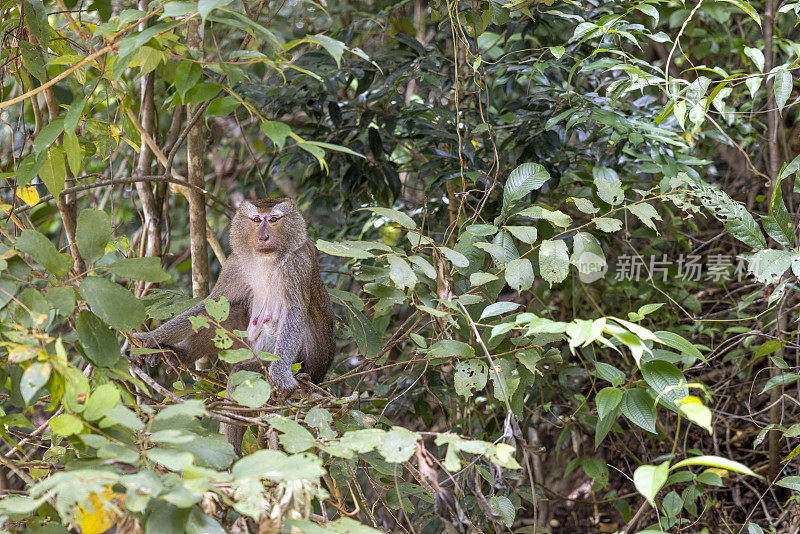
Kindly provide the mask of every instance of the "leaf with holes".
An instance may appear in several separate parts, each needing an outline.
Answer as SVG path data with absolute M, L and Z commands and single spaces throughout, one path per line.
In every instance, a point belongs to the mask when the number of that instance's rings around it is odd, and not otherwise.
M 539 266 L 542 278 L 551 284 L 555 283 L 559 283 L 566 279 L 569 272 L 569 255 L 566 243 L 562 240 L 549 240 L 542 242 L 539 251 Z

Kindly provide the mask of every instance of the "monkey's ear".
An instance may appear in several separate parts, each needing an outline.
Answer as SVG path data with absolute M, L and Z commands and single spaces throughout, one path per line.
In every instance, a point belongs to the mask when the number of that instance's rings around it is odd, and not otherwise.
M 239 207 L 239 211 L 245 215 L 245 216 L 250 217 L 258 213 L 258 209 L 249 201 L 246 200 L 241 203 Z
M 271 209 L 270 213 L 274 215 L 282 216 L 287 214 L 297 209 L 294 201 L 290 200 L 286 200 L 276 205 Z

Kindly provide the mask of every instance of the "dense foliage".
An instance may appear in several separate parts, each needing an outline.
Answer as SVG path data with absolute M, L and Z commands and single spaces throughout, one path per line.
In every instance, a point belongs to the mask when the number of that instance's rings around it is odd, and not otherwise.
M 800 147 L 793 74 L 800 63 L 799 2 L 698 1 L 584 2 L 544 0 L 319 2 L 250 0 L 148 1 L 6 0 L 0 16 L 0 169 L 3 222 L 0 226 L 0 527 L 13 532 L 372 532 L 796 532 L 800 529 L 797 402 L 800 368 L 796 293 L 800 262 L 795 224 Z M 155 326 L 205 297 L 226 256 L 228 221 L 239 201 L 291 195 L 304 211 L 337 314 L 337 357 L 326 381 L 282 401 L 263 374 L 241 371 L 229 402 L 224 391 L 230 365 L 252 355 L 231 349 L 196 369 L 175 367 L 130 343 L 130 332 Z M 206 304 L 209 320 L 196 327 L 216 329 L 218 347 L 228 349 L 237 333 L 219 328 L 229 311 L 225 300 Z M 218 432 L 220 421 L 249 426 L 241 459 Z

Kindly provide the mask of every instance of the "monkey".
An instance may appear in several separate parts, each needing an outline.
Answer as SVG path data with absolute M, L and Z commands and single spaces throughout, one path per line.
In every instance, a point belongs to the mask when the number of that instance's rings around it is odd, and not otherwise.
M 266 351 L 280 358 L 267 364 L 270 382 L 285 395 L 295 390 L 299 383 L 292 372 L 292 364 L 301 362 L 301 372 L 307 372 L 314 383 L 321 382 L 332 363 L 335 349 L 334 318 L 331 302 L 321 277 L 313 243 L 308 236 L 306 223 L 295 201 L 288 198 L 243 201 L 233 218 L 229 230 L 232 252 L 224 265 L 208 299 L 215 300 L 225 296 L 230 304 L 229 316 L 221 325 L 229 331 L 238 330 L 247 332 L 247 343 L 255 352 Z M 171 349 L 185 366 L 204 356 L 216 356 L 219 350 L 212 341 L 215 328 L 204 328 L 195 333 L 189 320 L 190 316 L 207 315 L 204 300 L 150 332 L 136 332 L 132 335 L 143 347 Z M 221 430 L 240 456 L 245 428 L 222 423 Z M 254 358 L 235 365 L 230 374 L 243 370 L 261 372 L 263 363 Z M 229 379 L 226 398 L 230 398 L 231 383 Z

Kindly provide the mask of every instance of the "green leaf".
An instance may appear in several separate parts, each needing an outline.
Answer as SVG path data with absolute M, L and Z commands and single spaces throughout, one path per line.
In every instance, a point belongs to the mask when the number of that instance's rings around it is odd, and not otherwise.
M 25 70 L 38 80 L 44 83 L 47 79 L 45 63 L 45 59 L 40 48 L 26 41 L 18 41 L 17 47 L 22 58 L 22 62 Z
M 437 342 L 428 350 L 428 357 L 433 358 L 443 357 L 446 358 L 473 358 L 475 355 L 474 349 L 466 343 L 455 340 L 445 339 Z
M 543 279 L 549 282 L 552 287 L 552 283 L 559 283 L 566 279 L 569 272 L 569 255 L 566 242 L 562 240 L 548 240 L 542 242 L 539 251 L 539 267 Z
M 466 227 L 464 230 L 475 236 L 481 237 L 493 235 L 499 230 L 496 226 L 489 224 L 473 224 Z
M 241 106 L 241 102 L 233 97 L 224 97 L 213 100 L 206 110 L 206 117 L 226 117 Z
M 548 47 L 550 51 L 556 59 L 560 59 L 563 55 L 565 51 L 565 47 L 559 45 L 557 46 Z
M 469 261 L 465 255 L 447 247 L 439 247 L 439 251 L 457 268 L 466 268 L 470 265 Z
M 120 392 L 114 384 L 108 383 L 101 385 L 91 392 L 85 404 L 82 414 L 83 418 L 87 421 L 97 421 L 105 416 L 105 409 L 114 407 L 120 402 L 121 398 Z
M 479 320 L 496 316 L 513 311 L 519 308 L 522 305 L 514 302 L 502 301 L 487 306 L 482 312 Z
M 718 0 L 728 2 L 736 6 L 743 11 L 749 16 L 761 27 L 761 20 L 756 10 L 745 0 Z
M 662 360 L 653 360 L 642 364 L 641 368 L 642 376 L 655 393 L 658 401 L 662 403 L 667 407 L 673 410 L 678 410 L 678 401 L 686 398 L 689 394 L 686 377 L 683 374 L 676 366 L 669 362 Z
M 732 235 L 747 245 L 757 249 L 763 249 L 767 247 L 766 241 L 754 218 L 741 203 L 735 201 L 719 188 L 705 184 L 691 182 L 687 184 L 693 189 L 693 193 L 700 201 L 724 226 Z
M 329 255 L 359 259 L 366 259 L 371 258 L 374 256 L 367 251 L 353 246 L 340 243 L 329 242 L 321 239 L 315 240 L 315 246 L 319 251 Z
M 748 271 L 752 273 L 757 281 L 766 285 L 777 283 L 787 270 L 791 267 L 796 254 L 789 250 L 769 249 L 765 249 L 750 255 L 742 255 L 748 260 Z
M 603 418 L 599 418 L 595 426 L 595 434 L 594 447 L 596 450 L 611 430 L 616 420 L 617 413 L 616 410 Z
M 699 456 L 685 459 L 677 463 L 670 468 L 671 470 L 690 465 L 703 465 L 732 471 L 757 477 L 762 478 L 742 463 L 717 456 Z
M 659 339 L 662 344 L 686 354 L 702 361 L 706 361 L 705 357 L 702 354 L 694 345 L 678 334 L 668 331 L 658 331 L 654 333 Z
M 495 513 L 498 513 L 502 518 L 505 525 L 510 529 L 513 525 L 515 517 L 516 509 L 515 507 L 508 497 L 502 496 L 494 496 L 489 499 L 489 504 Z
M 635 10 L 636 9 L 649 16 L 654 19 L 654 25 L 657 25 L 659 21 L 659 14 L 657 9 L 652 5 L 644 3 L 640 3 L 635 6 Z
M 76 327 L 78 337 L 87 359 L 97 366 L 102 367 L 113 367 L 121 357 L 119 344 L 113 332 L 91 311 L 84 310 L 77 316 Z
M 792 73 L 785 69 L 779 69 L 775 74 L 773 86 L 774 95 L 779 112 L 781 112 L 789 98 L 791 94 L 793 86 Z
M 783 170 L 778 176 L 775 183 L 769 207 L 769 216 L 762 218 L 762 222 L 768 234 L 781 244 L 787 247 L 793 248 L 795 244 L 794 225 L 782 198 L 782 189 L 781 184 L 784 174 Z
M 75 292 L 73 288 L 69 286 L 65 287 L 52 287 L 47 290 L 46 295 L 47 302 L 57 310 L 59 314 L 65 317 L 72 315 L 75 307 Z
M 220 350 L 219 359 L 230 364 L 236 364 L 253 358 L 253 350 L 246 348 L 241 348 L 237 349 Z
M 156 447 L 148 450 L 144 453 L 150 460 L 165 467 L 170 470 L 178 472 L 182 471 L 188 467 L 193 463 L 194 458 L 192 454 L 188 452 L 182 452 L 170 449 Z
M 656 434 L 656 429 L 655 423 L 656 417 L 656 412 L 653 400 L 647 394 L 644 389 L 634 388 L 634 389 L 625 390 L 621 405 L 621 411 L 629 420 L 638 426 L 651 433 Z
M 112 231 L 111 223 L 107 213 L 101 210 L 89 209 L 85 209 L 80 212 L 77 219 L 76 240 L 79 251 L 84 260 L 88 262 L 94 262 L 102 258 L 105 254 L 105 249 L 111 237 Z
M 305 451 L 314 446 L 314 438 L 312 434 L 298 423 L 290 419 L 279 416 L 269 419 L 269 424 L 280 432 L 279 441 L 286 451 L 291 454 Z
M 542 219 L 546 220 L 555 226 L 565 228 L 569 226 L 572 222 L 571 217 L 559 210 L 553 210 L 540 206 L 533 206 L 522 210 L 517 215 L 535 219 Z
M 336 151 L 363 158 L 365 158 L 364 155 L 341 145 L 317 141 L 304 141 L 297 144 L 302 148 L 314 154 L 314 150 L 309 150 L 309 148 L 319 147 L 328 150 Z M 324 164 L 323 167 L 328 168 Z M 316 157 L 321 158 L 321 155 Z
M 59 252 L 50 240 L 42 234 L 32 229 L 25 229 L 16 241 L 16 248 L 30 255 L 33 260 L 41 265 L 50 272 L 58 277 L 66 275 L 69 271 L 73 264 L 71 256 Z
M 286 139 L 292 132 L 291 127 L 282 122 L 276 121 L 263 121 L 260 126 L 260 130 L 273 142 L 279 151 L 283 149 Z
M 762 394 L 776 387 L 783 386 L 795 382 L 800 379 L 800 375 L 795 373 L 784 373 L 771 377 L 766 383 L 763 389 L 759 394 Z
M 352 306 L 345 305 L 345 312 L 350 329 L 357 344 L 360 353 L 368 358 L 376 356 L 382 347 L 381 341 L 371 321 L 360 311 Z
M 66 178 L 66 172 L 65 157 L 61 147 L 53 146 L 47 152 L 48 156 L 46 160 L 39 171 L 39 175 L 42 181 L 53 196 L 57 199 L 64 187 Z
M 93 312 L 109 325 L 122 331 L 130 331 L 140 325 L 145 319 L 145 312 L 143 304 L 129 291 L 121 286 L 106 279 L 94 276 L 88 276 L 81 284 L 79 290 L 82 297 L 86 300 Z
M 185 95 L 190 89 L 194 87 L 201 78 L 202 74 L 202 69 L 199 64 L 192 61 L 180 61 L 176 69 L 174 85 L 183 102 Z M 167 5 L 175 4 L 173 2 Z
M 233 0 L 199 0 L 197 5 L 197 9 L 200 15 L 203 22 L 205 22 L 206 18 L 211 11 L 217 8 L 223 7 L 229 4 Z
M 64 436 L 68 436 L 81 433 L 83 429 L 83 424 L 80 419 L 70 414 L 64 413 L 50 419 L 49 424 L 54 433 Z
M 239 404 L 251 408 L 258 408 L 264 405 L 268 401 L 271 394 L 271 387 L 261 374 L 249 371 L 238 371 L 232 375 L 229 386 L 232 390 L 231 394 L 231 398 Z
M 637 490 L 648 502 L 651 506 L 656 507 L 654 499 L 660 489 L 663 487 L 667 480 L 669 471 L 669 460 L 657 466 L 649 465 L 643 465 L 638 467 L 634 473 L 633 478 L 634 484 Z
M 619 177 L 613 169 L 602 167 L 593 167 L 594 183 L 597 189 L 597 193 L 600 198 L 612 206 L 619 204 L 625 199 L 624 194 Z
M 765 58 L 763 52 L 759 48 L 755 48 L 747 46 L 744 46 L 744 55 L 751 59 L 760 72 L 763 72 L 765 64 Z
M 250 477 L 265 478 L 281 482 L 289 482 L 295 480 L 315 480 L 322 476 L 326 473 L 322 465 L 322 460 L 316 456 L 308 453 L 295 454 L 290 456 L 280 451 L 274 450 L 260 450 L 239 460 L 233 465 L 232 474 L 237 479 L 252 478 Z
M 795 491 L 800 491 L 800 476 L 787 476 L 775 482 L 776 485 Z
M 224 321 L 228 318 L 230 310 L 230 304 L 225 296 L 221 296 L 218 300 L 208 299 L 204 301 L 206 311 L 212 319 L 220 323 Z
M 597 393 L 595 400 L 597 405 L 598 415 L 599 419 L 603 419 L 608 415 L 614 412 L 621 401 L 623 397 L 623 391 L 615 387 L 606 387 Z
M 367 207 L 362 209 L 371 211 L 376 214 L 382 217 L 385 217 L 399 224 L 403 227 L 409 229 L 416 229 L 417 226 L 413 219 L 404 213 L 393 209 L 381 207 Z
M 192 508 L 186 523 L 186 534 L 225 534 L 226 531 L 221 527 L 217 521 L 204 513 L 201 509 L 196 506 L 192 507 Z
M 485 388 L 488 380 L 488 370 L 487 366 L 483 361 L 475 359 L 469 359 L 457 362 L 454 377 L 454 388 L 457 394 L 466 399 L 472 397 L 472 390 L 480 392 Z
M 33 148 L 34 152 L 39 153 L 45 152 L 53 143 L 64 130 L 64 120 L 60 118 L 57 118 L 44 126 L 36 137 L 33 142 Z
M 36 361 L 26 368 L 21 377 L 19 383 L 19 393 L 26 404 L 30 404 L 35 395 L 47 382 L 53 369 L 49 363 Z
M 504 6 L 502 1 L 495 0 L 491 0 L 489 7 L 490 19 L 493 24 L 500 25 L 506 24 L 510 17 L 510 10 Z M 559 47 L 562 48 L 562 54 L 563 52 L 563 47 Z
M 389 463 L 400 463 L 408 461 L 414 453 L 417 441 L 421 439 L 420 434 L 408 430 L 402 427 L 393 427 L 392 429 L 384 433 L 378 447 L 378 451 Z
M 682 399 L 676 400 L 680 413 L 692 422 L 705 429 L 712 435 L 713 429 L 711 425 L 712 415 L 710 410 L 704 405 L 700 399 L 692 395 L 690 395 Z
M 496 275 L 490 273 L 482 272 L 477 272 L 470 274 L 470 287 L 476 287 L 484 285 L 498 279 Z M 531 271 L 531 277 L 532 275 L 532 269 Z
M 418 255 L 413 255 L 408 258 L 411 263 L 415 266 L 426 276 L 432 280 L 435 280 L 437 276 L 435 268 L 431 264 L 425 257 Z
M 534 279 L 533 272 L 533 266 L 528 258 L 520 258 L 515 260 L 511 260 L 506 266 L 506 282 L 510 288 L 519 291 L 526 291 L 532 287 Z
M 536 227 L 530 226 L 505 226 L 504 229 L 512 234 L 516 238 L 526 244 L 531 244 L 535 242 L 538 236 Z
M 161 262 L 160 258 L 154 257 L 142 257 L 140 258 L 123 258 L 115 262 L 109 266 L 110 272 L 120 277 L 157 283 L 169 281 L 171 277 L 161 266 Z
M 341 42 L 323 34 L 318 34 L 313 36 L 307 37 L 309 41 L 314 42 L 322 46 L 331 56 L 336 61 L 337 67 L 341 67 L 341 59 L 346 46 Z
M 83 152 L 77 136 L 73 133 L 65 133 L 63 137 L 62 147 L 66 156 L 68 165 L 74 176 L 77 175 L 81 168 L 83 157 Z
M 32 179 L 38 175 L 47 158 L 45 154 L 32 153 L 25 156 L 20 162 L 17 168 L 17 172 L 16 176 L 18 187 L 22 188 L 33 180 Z
M 653 223 L 653 219 L 660 221 L 663 220 L 656 210 L 651 204 L 644 202 L 627 205 L 628 210 L 634 215 L 643 223 L 648 227 L 657 231 L 655 223 Z
M 617 219 L 606 217 L 600 217 L 592 220 L 595 224 L 599 230 L 609 233 L 619 231 L 622 227 L 622 221 Z
M 412 290 L 417 283 L 417 278 L 407 261 L 399 256 L 391 255 L 386 258 L 390 267 L 390 271 L 389 275 L 393 283 L 401 290 L 407 287 Z
M 64 131 L 70 134 L 74 132 L 80 121 L 83 115 L 83 113 L 87 100 L 85 96 L 74 101 L 70 106 L 64 118 Z
M 157 422 L 163 422 L 173 418 L 189 419 L 195 417 L 201 417 L 207 415 L 207 411 L 204 404 L 201 400 L 193 399 L 184 402 L 170 405 L 160 411 L 153 419 Z
M 502 212 L 506 214 L 525 196 L 529 194 L 531 191 L 540 189 L 550 177 L 550 176 L 543 166 L 533 163 L 524 163 L 511 172 L 504 186 L 503 195 L 503 203 Z
M 50 41 L 50 26 L 48 20 L 48 15 L 47 10 L 41 0 L 24 0 L 22 4 L 25 14 L 25 23 L 29 30 L 36 38 L 40 46 L 46 49 Z

